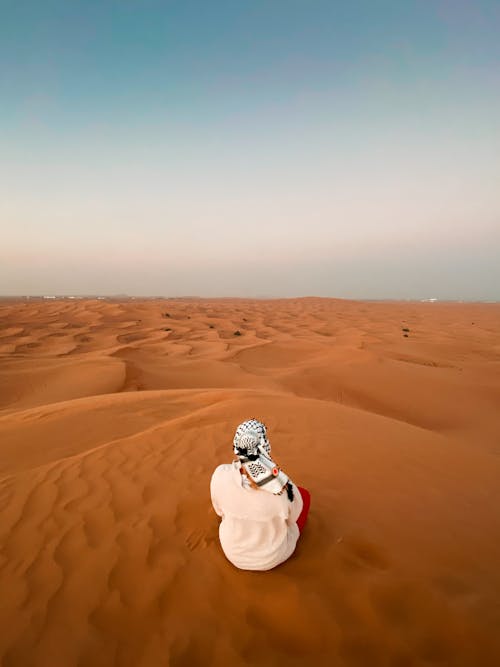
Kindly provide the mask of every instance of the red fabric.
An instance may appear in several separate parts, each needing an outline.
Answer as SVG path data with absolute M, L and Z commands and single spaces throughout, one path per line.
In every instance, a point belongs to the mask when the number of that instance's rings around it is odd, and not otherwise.
M 301 487 L 297 487 L 300 493 L 303 500 L 303 508 L 296 522 L 298 526 L 300 534 L 305 526 L 310 507 L 311 499 L 310 493 L 306 489 Z

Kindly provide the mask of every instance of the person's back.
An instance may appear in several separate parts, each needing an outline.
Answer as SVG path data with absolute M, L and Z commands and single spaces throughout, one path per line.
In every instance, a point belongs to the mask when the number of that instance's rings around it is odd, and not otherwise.
M 270 447 L 264 424 L 255 420 L 250 420 L 238 426 L 233 445 L 238 459 L 232 463 L 218 466 L 212 477 L 210 488 L 214 510 L 222 519 L 219 530 L 221 546 L 228 560 L 241 569 L 254 570 L 268 570 L 287 560 L 294 550 L 309 507 L 309 493 L 295 486 L 270 458 Z

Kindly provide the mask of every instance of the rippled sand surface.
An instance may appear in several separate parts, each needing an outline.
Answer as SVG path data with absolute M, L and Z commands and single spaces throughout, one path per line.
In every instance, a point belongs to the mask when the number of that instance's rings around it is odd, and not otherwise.
M 378 666 L 457 665 L 486 667 L 500 664 L 500 305 L 493 304 L 371 303 L 312 298 L 291 300 L 0 301 L 0 663 L 4 666 L 81 666 L 314 665 Z M 227 563 L 220 549 L 208 488 L 214 466 L 232 460 L 231 442 L 236 424 L 252 416 L 267 423 L 275 457 L 295 482 L 310 489 L 313 509 L 293 558 L 268 573 L 242 572 Z

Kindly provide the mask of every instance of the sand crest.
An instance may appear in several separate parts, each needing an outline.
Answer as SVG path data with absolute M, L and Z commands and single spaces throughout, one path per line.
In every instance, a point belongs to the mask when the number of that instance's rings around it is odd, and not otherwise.
M 500 305 L 492 304 L 370 303 L 314 298 L 289 300 L 106 300 L 5 301 L 0 303 L 0 659 L 2 666 L 101 666 L 286 665 L 407 666 L 428 665 L 487 666 L 500 664 L 500 455 Z M 207 486 L 215 465 L 230 460 L 233 430 L 239 422 L 254 415 L 267 423 L 275 455 L 292 478 L 312 493 L 311 519 L 292 559 L 269 573 L 242 572 L 227 563 L 220 549 Z

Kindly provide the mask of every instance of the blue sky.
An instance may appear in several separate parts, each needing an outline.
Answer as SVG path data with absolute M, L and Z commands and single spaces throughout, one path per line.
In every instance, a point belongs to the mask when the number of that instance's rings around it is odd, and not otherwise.
M 269 2 L 131 2 L 4 2 L 0 29 L 0 213 L 3 240 L 0 250 L 0 294 L 95 293 L 300 296 L 307 294 L 361 298 L 500 298 L 500 187 L 500 6 L 498 2 L 428 1 L 317 2 L 313 0 Z

